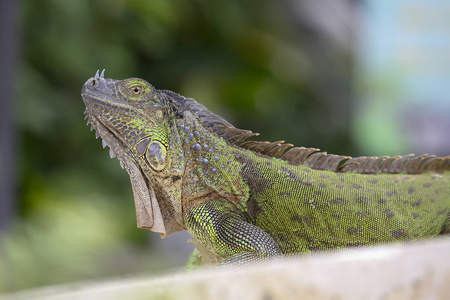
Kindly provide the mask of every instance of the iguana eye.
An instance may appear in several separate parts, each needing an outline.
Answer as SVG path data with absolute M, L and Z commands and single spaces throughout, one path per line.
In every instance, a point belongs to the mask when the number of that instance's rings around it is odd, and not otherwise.
M 137 95 L 141 95 L 143 91 L 143 90 L 142 86 L 138 85 L 134 85 L 130 87 L 130 91 L 134 94 Z

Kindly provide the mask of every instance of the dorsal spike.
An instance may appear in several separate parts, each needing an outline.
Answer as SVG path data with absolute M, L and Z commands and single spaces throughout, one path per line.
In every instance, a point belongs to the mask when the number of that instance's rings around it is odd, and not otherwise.
M 214 134 L 224 139 L 229 143 L 235 146 L 250 150 L 260 154 L 281 159 L 293 165 L 306 165 L 314 169 L 335 171 L 336 172 L 352 172 L 368 174 L 381 173 L 408 173 L 439 172 L 450 171 L 450 156 L 440 158 L 426 154 L 416 157 L 412 154 L 401 156 L 387 157 L 389 156 L 377 157 L 354 157 L 328 154 L 315 148 L 296 147 L 283 141 L 270 142 L 262 141 L 246 140 L 259 134 L 248 130 L 244 130 L 237 128 L 221 117 L 211 112 L 192 98 L 186 98 L 172 92 L 166 91 L 166 92 L 176 96 L 183 109 L 193 112 L 199 117 L 205 127 Z

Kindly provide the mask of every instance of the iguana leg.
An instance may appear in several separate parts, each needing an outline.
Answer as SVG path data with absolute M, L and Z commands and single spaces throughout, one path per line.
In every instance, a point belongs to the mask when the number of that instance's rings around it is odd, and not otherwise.
M 209 249 L 220 256 L 225 257 L 225 260 L 221 262 L 221 265 L 236 264 L 244 264 L 262 261 L 269 258 L 273 258 L 283 255 L 275 241 L 265 232 L 260 228 L 243 220 L 243 217 L 238 213 L 234 211 L 234 207 L 225 201 L 211 200 L 193 208 L 185 214 L 185 224 L 189 232 Z

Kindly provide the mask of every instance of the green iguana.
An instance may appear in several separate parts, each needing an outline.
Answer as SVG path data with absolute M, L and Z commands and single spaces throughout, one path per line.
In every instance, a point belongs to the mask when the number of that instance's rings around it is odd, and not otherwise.
M 117 157 L 130 176 L 134 197 L 138 227 L 158 232 L 163 238 L 175 232 L 186 230 L 193 236 L 197 245 L 214 253 L 220 258 L 221 264 L 256 262 L 285 255 L 306 254 L 316 251 L 397 241 L 417 240 L 450 232 L 450 156 L 439 158 L 432 155 L 384 157 L 352 157 L 328 154 L 313 148 L 296 147 L 283 141 L 267 142 L 247 140 L 257 134 L 247 130 L 238 129 L 194 100 L 166 90 L 158 90 L 144 80 L 136 78 L 121 80 L 105 79 L 103 70 L 100 76 L 98 72 L 83 85 L 82 97 L 85 104 L 88 121 L 110 149 L 110 157 Z

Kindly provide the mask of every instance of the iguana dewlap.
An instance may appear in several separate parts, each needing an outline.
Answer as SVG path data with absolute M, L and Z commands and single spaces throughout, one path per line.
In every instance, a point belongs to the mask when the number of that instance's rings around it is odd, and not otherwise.
M 188 230 L 198 243 L 228 263 L 246 263 L 284 255 L 309 253 L 313 251 L 390 242 L 415 240 L 450 232 L 450 156 L 439 158 L 432 155 L 385 157 L 351 157 L 328 154 L 313 148 L 294 147 L 281 141 L 271 143 L 249 140 L 255 133 L 235 127 L 194 100 L 166 90 L 158 90 L 142 79 L 133 78 L 122 80 L 107 79 L 97 73 L 83 85 L 82 94 L 88 121 L 110 149 L 111 157 L 117 157 L 130 176 L 134 196 L 138 227 L 158 232 L 164 237 L 178 231 Z

